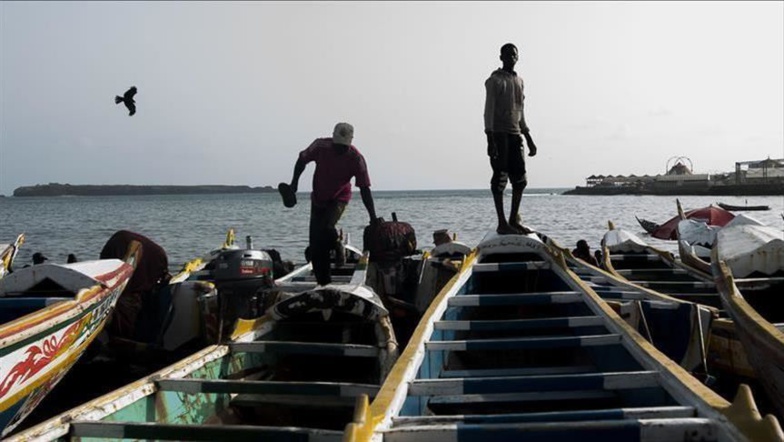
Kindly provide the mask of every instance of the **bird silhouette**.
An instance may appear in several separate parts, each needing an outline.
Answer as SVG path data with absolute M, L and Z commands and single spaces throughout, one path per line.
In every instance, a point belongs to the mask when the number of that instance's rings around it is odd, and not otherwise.
M 133 116 L 136 112 L 135 102 L 133 98 L 137 92 L 137 87 L 133 86 L 126 91 L 122 97 L 118 96 L 115 96 L 115 104 L 120 104 L 118 103 L 124 102 L 125 106 L 129 109 L 129 116 Z

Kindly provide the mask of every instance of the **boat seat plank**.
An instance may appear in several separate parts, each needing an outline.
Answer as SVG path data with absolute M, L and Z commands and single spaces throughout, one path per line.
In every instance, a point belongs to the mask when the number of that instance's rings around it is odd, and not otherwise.
M 267 442 L 273 441 L 290 442 L 338 442 L 342 440 L 343 433 L 338 431 L 291 427 L 269 427 L 245 425 L 185 425 L 154 423 L 120 422 L 84 422 L 76 421 L 70 423 L 72 437 L 79 438 L 125 439 L 148 440 L 191 440 L 214 441 L 221 440 L 244 441 L 254 441 L 263 440 Z
M 590 373 L 596 371 L 596 367 L 591 365 L 584 365 L 580 366 L 565 366 L 543 367 L 516 368 L 502 369 L 483 369 L 461 370 L 445 370 L 441 372 L 439 378 L 457 378 L 480 377 L 507 376 L 516 376 L 539 375 L 577 373 Z
M 428 403 L 435 405 L 457 404 L 462 406 L 469 404 L 515 402 L 519 403 L 526 402 L 543 402 L 562 401 L 567 403 L 580 400 L 592 400 L 613 399 L 617 397 L 613 392 L 601 390 L 586 390 L 576 391 L 571 391 L 530 392 L 518 393 L 486 394 L 475 394 L 455 395 L 433 396 L 428 398 Z
M 408 395 L 415 396 L 509 393 L 547 391 L 590 390 L 596 389 L 615 390 L 649 388 L 659 386 L 656 371 L 635 371 L 628 372 L 594 373 L 517 376 L 438 379 L 424 379 L 411 382 Z
M 191 394 L 204 393 L 219 393 L 230 394 L 234 393 L 255 394 L 294 394 L 357 397 L 363 394 L 374 395 L 378 390 L 378 385 L 338 382 L 304 382 L 241 380 L 235 381 L 220 379 L 213 380 L 191 379 L 162 379 L 155 382 L 160 390 L 182 392 Z
M 638 442 L 687 440 L 712 441 L 720 440 L 717 422 L 703 418 L 678 418 L 676 419 L 651 419 L 600 421 L 558 422 L 502 424 L 455 424 L 408 426 L 400 428 L 392 428 L 383 432 L 385 442 L 405 442 L 418 441 L 441 442 L 451 441 L 470 442 L 483 442 L 491 438 L 495 440 L 524 440 L 528 442 L 547 442 L 573 440 L 604 440 Z
M 259 353 L 270 352 L 296 354 L 311 354 L 356 357 L 369 357 L 374 358 L 378 356 L 380 348 L 369 345 L 332 343 L 298 342 L 282 341 L 255 341 L 253 342 L 234 342 L 228 344 L 233 352 L 246 352 Z
M 486 273 L 509 272 L 532 270 L 550 269 L 549 263 L 542 261 L 530 261 L 528 262 L 491 263 L 482 263 L 474 264 L 473 269 L 473 273 Z
M 569 317 L 560 317 L 537 319 L 495 320 L 451 320 L 437 321 L 433 324 L 436 330 L 495 330 L 499 331 L 504 330 L 519 330 L 558 327 L 574 327 L 597 326 L 605 324 L 603 318 L 596 316 L 573 316 Z
M 448 300 L 448 306 L 490 306 L 513 305 L 534 305 L 549 304 L 572 303 L 583 302 L 582 297 L 576 293 L 565 293 L 563 294 L 497 294 L 489 295 L 485 294 L 479 295 L 471 294 L 454 296 Z
M 497 423 L 549 422 L 584 421 L 613 420 L 618 419 L 667 419 L 696 417 L 696 411 L 694 407 L 686 406 L 664 406 L 660 407 L 637 407 L 591 410 L 579 410 L 548 412 L 498 414 L 494 415 L 438 415 L 416 416 L 402 416 L 393 418 L 393 425 L 398 428 L 405 426 L 461 423 L 468 424 Z
M 710 282 L 688 281 L 676 281 L 654 280 L 656 281 L 648 280 L 639 280 L 641 281 L 634 280 L 633 283 L 639 285 L 646 287 L 650 286 L 669 287 L 681 287 L 698 288 L 703 289 L 708 288 L 715 289 L 715 284 Z
M 620 334 L 608 334 L 606 335 L 594 335 L 567 337 L 510 338 L 471 340 L 441 341 L 430 341 L 425 344 L 427 351 L 442 351 L 499 350 L 550 348 L 584 347 L 610 345 L 620 344 L 621 340 Z
M 667 275 L 684 275 L 689 274 L 686 270 L 678 268 L 652 268 L 650 269 L 622 269 L 616 270 L 617 273 L 624 276 L 637 274 L 638 273 L 657 273 Z
M 234 406 L 242 406 L 251 407 L 263 405 L 274 405 L 317 408 L 347 408 L 353 410 L 356 404 L 356 398 L 345 396 L 316 396 L 300 394 L 294 395 L 275 395 L 239 394 L 230 399 L 230 404 Z M 375 394 L 368 396 L 372 400 L 375 396 Z

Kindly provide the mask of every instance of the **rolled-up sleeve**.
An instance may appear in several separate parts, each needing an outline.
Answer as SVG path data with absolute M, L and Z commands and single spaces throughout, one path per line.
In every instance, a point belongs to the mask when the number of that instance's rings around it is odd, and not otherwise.
M 370 187 L 371 185 L 366 163 L 364 157 L 359 153 L 354 169 L 355 182 L 355 186 L 359 188 Z
M 491 77 L 486 80 L 485 85 L 486 93 L 486 97 L 484 115 L 484 119 L 485 131 L 493 132 L 493 128 L 495 109 L 495 97 L 496 99 L 495 83 Z
M 317 150 L 321 140 L 317 139 L 310 144 L 306 149 L 302 150 L 299 154 L 299 160 L 306 164 L 316 159 Z

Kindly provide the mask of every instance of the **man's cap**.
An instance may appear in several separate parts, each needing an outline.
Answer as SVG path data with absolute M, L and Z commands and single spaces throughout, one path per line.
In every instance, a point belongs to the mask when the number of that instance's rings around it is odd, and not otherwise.
M 339 122 L 341 123 L 337 123 L 334 129 L 332 138 L 334 143 L 339 144 L 346 145 L 350 146 L 353 139 L 354 129 L 352 125 L 344 122 Z
M 41 253 L 39 252 L 35 252 L 32 257 L 34 262 L 42 262 L 46 260 L 48 260 L 48 258 Z

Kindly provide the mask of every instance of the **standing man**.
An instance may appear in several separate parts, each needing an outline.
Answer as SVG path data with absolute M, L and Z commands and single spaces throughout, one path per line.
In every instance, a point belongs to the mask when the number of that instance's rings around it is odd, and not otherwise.
M 301 152 L 295 165 L 290 188 L 296 193 L 299 178 L 308 163 L 315 160 L 316 167 L 313 177 L 309 238 L 314 272 L 319 286 L 331 283 L 330 272 L 329 251 L 335 249 L 338 260 L 342 262 L 343 249 L 335 227 L 351 197 L 351 178 L 355 177 L 355 185 L 360 188 L 361 198 L 368 212 L 371 225 L 377 221 L 370 186 L 370 181 L 364 157 L 352 143 L 354 127 L 347 123 L 338 123 L 334 129 L 332 138 L 318 138 L 307 148 Z
M 530 134 L 524 118 L 524 86 L 522 78 L 513 70 L 518 60 L 518 51 L 515 45 L 508 43 L 501 47 L 500 58 L 503 64 L 502 68 L 495 70 L 485 82 L 486 98 L 484 115 L 485 131 L 487 138 L 487 150 L 493 172 L 491 180 L 491 188 L 498 219 L 497 234 L 527 234 L 532 232 L 521 224 L 519 212 L 523 191 L 527 184 L 526 170 L 522 150 L 522 140 L 524 136 L 531 156 L 536 155 L 537 149 Z M 507 221 L 504 213 L 503 202 L 503 193 L 509 180 L 513 188 L 510 214 Z

